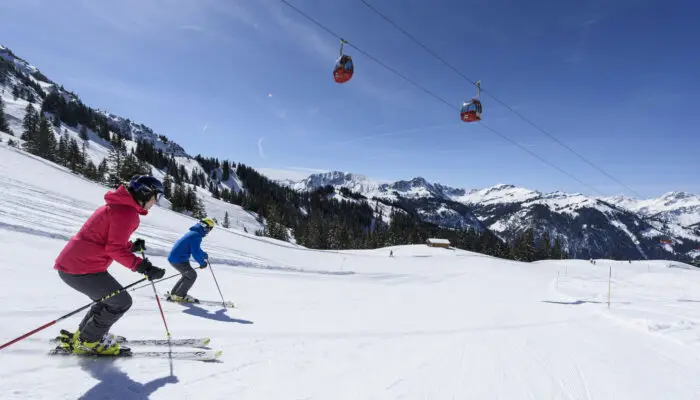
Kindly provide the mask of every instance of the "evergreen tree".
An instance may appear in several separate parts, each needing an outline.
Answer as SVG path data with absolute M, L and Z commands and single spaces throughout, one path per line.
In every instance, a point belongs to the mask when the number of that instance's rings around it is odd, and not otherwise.
M 0 131 L 5 132 L 11 135 L 14 135 L 10 128 L 5 115 L 4 108 L 4 103 L 2 99 L 2 97 L 0 97 Z
M 123 158 L 119 172 L 119 177 L 122 181 L 131 179 L 132 176 L 137 175 L 150 175 L 151 171 L 149 166 L 140 162 L 133 154 L 126 154 Z
M 562 250 L 560 241 L 558 237 L 554 239 L 554 243 L 551 254 L 551 258 L 556 259 L 563 259 L 567 258 L 566 253 Z
M 541 260 L 548 259 L 552 258 L 551 239 L 548 232 L 545 231 L 539 245 L 537 249 L 537 259 Z
M 80 138 L 84 141 L 87 141 L 89 138 L 88 134 L 88 130 L 86 126 L 85 125 L 81 125 L 79 132 L 79 134 Z
M 108 155 L 109 174 L 108 183 L 111 187 L 116 187 L 120 184 L 121 180 L 121 174 L 123 170 L 124 164 L 124 160 L 126 157 L 126 148 L 123 142 L 119 142 L 119 144 L 113 144 Z
M 39 126 L 39 116 L 31 103 L 25 108 L 25 115 L 22 126 L 24 128 L 20 138 L 25 141 L 24 148 L 28 151 L 33 153 L 37 151 Z
M 230 224 L 229 215 L 227 211 L 225 213 L 224 220 L 222 226 L 222 227 L 226 228 L 230 228 Z
M 108 181 L 109 166 L 108 165 L 107 158 L 103 158 L 101 162 L 97 168 L 98 177 L 99 177 L 98 181 L 103 183 L 107 183 Z
M 227 188 L 223 188 L 221 191 L 221 195 L 220 196 L 222 201 L 229 202 L 230 202 L 230 199 L 231 193 Z
M 204 205 L 201 199 L 195 196 L 195 200 L 192 212 L 192 215 L 194 218 L 201 219 L 206 217 L 206 210 Z
M 83 164 L 82 166 L 84 170 L 85 169 L 87 168 L 89 160 L 89 156 L 87 153 L 87 149 L 88 143 L 87 141 L 83 141 L 81 147 L 81 156 Z M 93 167 L 95 167 L 96 172 L 96 168 L 93 163 Z
M 98 134 L 99 137 L 105 140 L 110 141 L 111 139 L 110 132 L 108 124 L 105 122 L 101 124 L 100 123 Z
M 178 184 L 174 184 L 172 196 L 170 199 L 172 206 L 172 210 L 178 212 L 186 210 L 187 202 L 187 194 L 183 185 Z
M 74 138 L 70 138 L 68 149 L 68 167 L 74 172 L 81 172 L 85 163 L 84 155 L 80 148 L 76 139 Z
M 67 134 L 65 134 L 60 137 L 57 150 L 57 157 L 59 162 L 63 165 L 68 165 L 68 150 L 69 138 Z
M 84 167 L 84 174 L 88 179 L 99 182 L 101 179 L 97 168 L 94 163 L 90 160 L 87 160 L 87 161 Z
M 170 176 L 166 174 L 163 181 L 164 191 L 164 196 L 165 198 L 169 199 L 171 198 L 173 194 L 172 189 L 172 180 Z
M 224 160 L 222 166 L 223 172 L 222 170 L 222 175 L 221 180 L 225 182 L 229 180 L 230 178 L 230 168 L 231 168 L 228 160 Z
M 515 259 L 519 261 L 530 262 L 535 260 L 536 250 L 534 240 L 534 233 L 532 229 L 527 229 L 524 233 L 520 235 L 516 241 L 516 245 L 514 251 Z
M 57 144 L 50 122 L 44 115 L 40 116 L 38 132 L 36 138 L 37 140 L 35 144 L 35 154 L 43 158 L 53 161 L 55 160 L 55 155 Z

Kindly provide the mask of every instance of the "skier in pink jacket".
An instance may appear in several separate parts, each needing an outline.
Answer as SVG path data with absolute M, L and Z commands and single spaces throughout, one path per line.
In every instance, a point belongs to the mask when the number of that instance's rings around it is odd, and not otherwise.
M 145 242 L 142 238 L 132 242 L 129 239 L 140 223 L 140 215 L 147 215 L 149 210 L 160 198 L 164 192 L 162 183 L 153 176 L 134 176 L 127 187 L 120 185 L 115 191 L 109 191 L 104 197 L 106 204 L 98 208 L 84 224 L 76 235 L 70 239 L 57 258 L 54 266 L 62 280 L 72 288 L 81 292 L 95 301 L 123 287 L 106 271 L 114 260 L 133 271 L 146 275 L 150 280 L 161 279 L 166 271 L 152 265 L 149 260 L 135 256 L 133 252 L 145 250 Z M 120 348 L 115 335 L 108 333 L 111 327 L 132 305 L 131 296 L 125 291 L 92 306 L 80 324 L 77 331 L 72 334 L 62 330 L 62 343 L 78 354 L 118 355 Z

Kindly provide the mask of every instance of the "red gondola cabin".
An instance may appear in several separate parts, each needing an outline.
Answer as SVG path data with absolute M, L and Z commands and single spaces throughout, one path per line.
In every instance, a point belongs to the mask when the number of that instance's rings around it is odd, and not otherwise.
M 333 75 L 334 79 L 336 83 L 344 83 L 348 81 L 352 78 L 354 71 L 354 67 L 352 59 L 349 55 L 342 55 L 337 61 L 334 68 Z
M 465 122 L 471 122 L 480 121 L 482 118 L 482 105 L 478 98 L 480 94 L 480 80 L 474 83 L 477 88 L 477 95 L 469 101 L 463 103 L 462 107 L 460 112 L 461 120 Z
M 467 122 L 471 122 L 480 121 L 482 113 L 482 106 L 481 102 L 477 99 L 472 99 L 472 100 L 463 104 L 461 108 L 461 117 L 462 121 Z

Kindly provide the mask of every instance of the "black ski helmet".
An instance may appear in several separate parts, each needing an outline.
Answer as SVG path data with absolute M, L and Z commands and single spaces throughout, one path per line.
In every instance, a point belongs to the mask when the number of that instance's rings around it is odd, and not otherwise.
M 162 183 L 155 177 L 143 175 L 136 175 L 129 181 L 128 189 L 136 201 L 145 203 L 150 200 L 151 197 L 158 196 L 158 200 L 164 193 L 164 188 Z

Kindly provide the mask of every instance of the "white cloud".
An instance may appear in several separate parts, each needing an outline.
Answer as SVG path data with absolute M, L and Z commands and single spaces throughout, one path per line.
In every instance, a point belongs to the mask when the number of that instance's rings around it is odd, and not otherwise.
M 274 37 L 283 40 L 291 40 L 309 53 L 315 55 L 319 63 L 330 68 L 339 56 L 340 40 L 324 31 L 320 31 L 318 27 L 310 21 L 302 17 L 299 22 L 295 19 L 287 16 L 282 11 L 288 7 L 275 0 L 260 0 L 258 4 L 264 5 L 277 27 L 269 31 L 274 33 Z M 395 107 L 401 104 L 410 104 L 410 96 L 405 96 L 406 88 L 402 83 L 401 90 L 390 89 L 377 80 L 373 80 L 365 74 L 361 79 L 354 78 L 349 82 L 345 84 L 350 90 L 358 90 L 378 100 L 383 104 L 391 104 Z M 346 44 L 343 52 L 353 56 L 352 44 Z M 286 31 L 288 35 L 278 35 L 279 27 Z M 364 59 L 368 64 L 374 62 L 364 57 Z M 290 10 L 296 15 L 296 11 Z M 352 43 L 349 37 L 347 40 Z
M 427 131 L 461 126 L 464 122 L 460 122 L 456 123 L 436 125 L 431 126 L 396 130 L 370 135 L 352 138 L 348 140 L 326 144 L 316 147 L 319 149 L 342 146 L 362 141 L 384 137 L 397 136 L 410 133 Z
M 181 30 L 187 30 L 197 32 L 204 32 L 206 29 L 204 27 L 195 25 L 185 25 L 180 27 Z
M 323 173 L 328 172 L 331 170 L 325 169 L 312 168 L 304 167 L 297 167 L 292 166 L 288 167 L 285 167 L 294 170 L 315 173 Z
M 254 168 L 258 171 L 269 178 L 273 180 L 283 181 L 287 180 L 292 181 L 298 181 L 307 178 L 310 174 L 329 172 L 329 170 L 304 167 L 291 167 L 271 168 L 264 167 L 260 168 Z
M 179 43 L 179 39 L 171 34 L 173 30 L 178 30 L 190 32 L 194 34 L 203 34 L 214 38 L 233 41 L 236 39 L 227 33 L 227 29 L 232 19 L 243 22 L 257 29 L 257 23 L 248 12 L 233 2 L 217 0 L 200 0 L 194 1 L 172 0 L 124 0 L 116 2 L 105 2 L 89 0 L 82 0 L 82 9 L 102 27 L 116 31 L 123 35 L 132 36 L 141 40 L 153 39 L 163 42 Z M 227 19 L 229 24 L 219 23 L 222 18 Z
M 258 141 L 258 150 L 260 157 L 265 158 L 266 158 L 264 151 L 263 145 L 264 137 L 260 137 Z
M 169 100 L 168 96 L 153 92 L 144 90 L 139 86 L 131 85 L 128 83 L 117 79 L 101 77 L 92 77 L 88 76 L 74 77 L 65 77 L 66 84 L 70 82 L 71 86 L 77 87 L 77 92 L 87 89 L 130 100 L 146 100 L 160 104 L 166 104 Z

